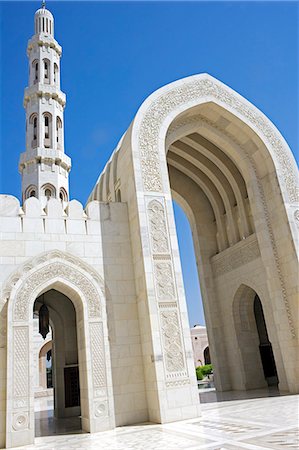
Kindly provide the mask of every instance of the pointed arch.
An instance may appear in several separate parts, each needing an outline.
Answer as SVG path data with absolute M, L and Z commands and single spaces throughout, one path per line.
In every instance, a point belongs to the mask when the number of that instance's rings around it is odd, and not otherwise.
M 34 443 L 34 396 L 33 387 L 31 382 L 33 367 L 32 361 L 33 343 L 30 337 L 33 327 L 33 305 L 36 298 L 45 291 L 54 288 L 68 297 L 73 302 L 78 320 L 77 324 L 80 341 L 86 343 L 78 348 L 83 400 L 82 405 L 82 421 L 84 429 L 91 432 L 112 428 L 114 424 L 114 416 L 112 394 L 112 387 L 106 311 L 106 299 L 103 281 L 97 272 L 87 264 L 76 257 L 60 251 L 50 251 L 42 254 L 32 259 L 19 268 L 17 272 L 12 275 L 6 284 L 4 292 L 8 300 L 7 319 L 10 325 L 8 329 L 7 350 L 8 356 L 7 363 L 7 400 L 6 441 L 7 447 L 17 446 L 18 434 L 21 430 L 24 439 L 23 443 Z M 99 416 L 96 411 L 102 411 Z

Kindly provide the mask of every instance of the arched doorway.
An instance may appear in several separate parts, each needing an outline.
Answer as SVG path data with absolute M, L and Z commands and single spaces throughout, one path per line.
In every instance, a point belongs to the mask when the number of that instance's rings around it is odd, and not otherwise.
M 38 357 L 39 361 L 38 367 L 39 375 L 39 386 L 40 386 L 45 389 L 48 389 L 53 387 L 52 377 L 52 339 L 51 339 L 43 345 L 40 349 Z M 47 362 L 49 363 L 47 368 Z M 51 369 L 51 370 L 47 370 L 48 368 Z
M 271 342 L 270 342 L 267 328 L 262 304 L 260 298 L 253 289 L 245 285 L 241 285 L 236 293 L 233 304 L 233 311 L 236 339 L 237 350 L 231 358 L 232 363 L 236 365 L 240 357 L 241 367 L 239 373 L 235 375 L 234 383 L 237 388 L 242 389 L 256 389 L 274 385 L 278 386 L 278 379 L 276 365 Z
M 41 296 L 49 296 L 50 312 L 53 322 L 57 325 L 53 331 L 61 346 L 65 345 L 65 351 L 61 352 L 61 348 L 54 348 L 57 362 L 56 379 L 55 384 L 61 393 L 64 385 L 71 386 L 65 379 L 65 366 L 70 362 L 69 366 L 76 366 L 76 360 L 79 366 L 81 422 L 83 430 L 89 432 L 103 431 L 115 427 L 107 323 L 103 285 L 99 276 L 92 268 L 77 258 L 62 252 L 54 251 L 39 256 L 24 265 L 15 276 L 8 303 L 8 320 L 11 325 L 8 331 L 7 399 L 6 448 L 33 443 L 35 434 L 34 417 L 34 388 L 30 382 L 34 375 L 32 338 L 33 322 L 33 306 L 36 300 L 40 301 Z M 63 323 L 59 323 L 59 316 L 56 312 L 58 295 L 68 304 L 66 308 L 71 314 L 72 329 L 63 330 Z M 56 407 L 58 414 L 65 414 L 65 392 L 61 399 L 56 397 Z M 63 342 L 62 330 L 70 336 L 70 342 Z
M 52 341 L 48 342 L 40 351 L 41 375 L 43 384 L 45 388 L 49 387 L 49 382 L 52 382 L 54 394 L 54 405 L 53 410 L 48 410 L 46 415 L 42 410 L 35 413 L 35 436 L 58 434 L 64 434 L 69 431 L 76 432 L 81 430 L 81 425 L 80 390 L 77 327 L 77 317 L 74 305 L 70 299 L 60 292 L 54 289 L 50 289 L 38 297 L 34 303 L 34 313 L 41 314 L 41 309 L 47 308 L 48 331 L 50 335 L 50 322 L 51 320 Z M 52 370 L 52 380 L 49 380 L 46 366 L 48 353 L 51 352 Z
M 114 186 L 118 183 L 122 188 L 122 200 L 128 204 L 131 234 L 138 300 L 148 314 L 142 316 L 151 334 L 151 346 L 147 335 L 143 337 L 148 359 L 152 358 L 156 373 L 160 373 L 161 359 L 154 356 L 161 355 L 166 368 L 164 378 L 167 389 L 186 382 L 186 374 L 191 374 L 193 369 L 187 357 L 192 348 L 187 337 L 182 348 L 180 334 L 187 336 L 189 331 L 172 202 L 173 199 L 183 208 L 190 222 L 193 236 L 216 386 L 218 390 L 246 389 L 236 374 L 242 372 L 242 365 L 236 354 L 235 324 L 232 312 L 232 302 L 237 289 L 243 281 L 263 292 L 264 315 L 271 318 L 268 324 L 281 389 L 298 393 L 298 362 L 296 354 L 297 306 L 298 278 L 293 274 L 297 263 L 296 247 L 294 243 L 296 234 L 297 170 L 293 155 L 275 126 L 255 107 L 227 86 L 207 74 L 201 74 L 171 83 L 155 92 L 142 104 L 132 124 L 120 142 L 92 192 L 89 200 L 114 201 Z M 148 389 L 157 394 L 148 400 L 150 411 L 158 401 L 167 408 L 164 394 L 160 395 L 154 375 L 147 382 Z M 175 369 L 169 362 L 168 342 L 178 338 L 176 351 L 179 356 Z M 171 335 L 164 325 L 167 318 L 177 321 Z M 162 336 L 160 340 L 154 339 L 158 329 Z M 168 420 L 170 415 L 166 413 L 162 420 Z
M 254 313 L 257 330 L 259 338 L 259 348 L 262 364 L 265 379 L 266 379 L 268 386 L 277 386 L 279 382 L 278 378 L 277 373 L 276 365 L 271 342 L 270 342 L 266 325 L 262 304 L 257 294 L 254 299 Z

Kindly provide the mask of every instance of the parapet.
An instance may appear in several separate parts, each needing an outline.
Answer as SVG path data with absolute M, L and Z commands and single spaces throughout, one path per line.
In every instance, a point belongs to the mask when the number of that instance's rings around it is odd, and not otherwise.
M 63 205 L 61 201 L 57 199 L 50 199 L 44 208 L 40 200 L 34 197 L 27 198 L 22 206 L 16 197 L 9 195 L 0 195 L 0 232 L 18 232 L 66 234 L 75 234 L 79 235 L 90 234 L 101 234 L 100 221 L 101 216 L 100 205 L 101 202 L 93 201 L 88 204 L 85 210 L 80 202 L 76 200 L 72 200 Z

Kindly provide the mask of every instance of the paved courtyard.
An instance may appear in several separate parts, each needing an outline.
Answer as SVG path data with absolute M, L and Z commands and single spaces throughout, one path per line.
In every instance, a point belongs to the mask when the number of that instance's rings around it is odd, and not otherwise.
M 200 418 L 163 425 L 149 424 L 121 427 L 111 431 L 94 434 L 74 433 L 71 429 L 71 422 L 66 423 L 70 434 L 37 437 L 35 445 L 21 447 L 25 449 L 40 449 L 63 450 L 74 449 L 145 450 L 187 450 L 203 449 L 218 450 L 265 449 L 274 450 L 299 449 L 298 413 L 299 395 L 250 398 L 265 395 L 261 390 L 249 393 L 233 393 L 222 395 L 216 402 L 216 392 L 201 393 L 202 407 L 202 414 Z M 38 415 L 40 422 L 40 429 L 46 434 L 48 425 L 50 433 L 53 421 L 49 420 L 47 411 L 39 411 Z M 51 430 L 58 433 L 64 430 Z

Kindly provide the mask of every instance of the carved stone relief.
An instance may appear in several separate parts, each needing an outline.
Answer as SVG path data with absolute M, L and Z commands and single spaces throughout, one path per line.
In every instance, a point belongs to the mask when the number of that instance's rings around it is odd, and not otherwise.
M 29 369 L 28 350 L 29 344 L 28 327 L 22 326 L 24 327 L 13 327 L 13 343 L 14 347 L 13 354 L 13 363 L 15 369 L 13 373 L 13 393 L 15 398 L 24 397 L 28 397 L 29 387 Z M 19 404 L 22 406 L 22 402 Z
M 145 113 L 140 126 L 139 137 L 139 144 L 144 190 L 149 191 L 162 192 L 162 181 L 159 158 L 159 133 L 163 122 L 170 113 L 180 106 L 191 101 L 200 100 L 206 97 L 214 98 L 225 104 L 242 116 L 262 133 L 268 145 L 272 148 L 280 166 L 282 174 L 282 181 L 284 182 L 291 202 L 296 202 L 298 198 L 298 188 L 295 173 L 292 162 L 288 153 L 284 148 L 281 138 L 275 129 L 266 118 L 249 104 L 233 93 L 217 82 L 207 78 L 193 80 L 173 89 L 154 100 L 148 109 Z
M 162 344 L 162 349 L 166 380 L 181 381 L 182 377 L 187 378 L 187 373 L 181 326 L 179 319 L 179 313 L 176 288 L 173 267 L 172 255 L 170 250 L 168 230 L 165 211 L 163 203 L 164 199 L 154 199 L 149 202 L 147 207 L 149 224 L 149 232 L 151 243 L 154 280 L 159 310 Z M 172 384 L 166 387 L 173 387 L 178 385 Z
M 173 89 L 166 94 L 162 95 L 154 101 L 146 112 L 141 124 L 139 136 L 139 144 L 144 190 L 149 191 L 162 191 L 162 185 L 159 161 L 159 131 L 166 116 L 177 107 L 191 100 L 200 99 L 207 96 L 218 99 L 250 121 L 252 125 L 261 131 L 267 144 L 273 151 L 280 166 L 280 182 L 285 184 L 290 202 L 294 203 L 298 202 L 298 190 L 297 175 L 289 154 L 284 147 L 282 139 L 270 122 L 263 115 L 219 84 L 211 79 L 201 79 Z M 262 203 L 274 258 L 275 264 L 281 287 L 281 291 L 292 337 L 296 338 L 296 334 L 283 275 L 280 265 L 279 257 L 263 187 L 257 173 L 254 161 L 244 146 L 237 141 L 235 137 L 223 127 L 202 116 L 196 118 L 222 131 L 230 139 L 238 144 L 239 148 L 243 151 L 255 173 L 260 197 Z M 156 160 L 157 169 L 154 176 L 146 170 L 147 160 Z M 192 116 L 189 120 L 196 120 Z M 186 121 L 180 124 L 186 125 Z M 298 217 L 295 215 L 296 223 Z M 170 129 L 170 133 L 175 130 Z
M 154 266 L 155 278 L 157 290 L 157 296 L 159 300 L 173 300 L 176 296 L 175 291 L 174 280 L 172 270 L 172 266 L 171 262 L 159 261 L 155 261 Z
M 104 388 L 106 385 L 106 372 L 105 359 L 104 348 L 103 325 L 101 322 L 90 322 L 90 336 L 91 352 L 93 376 L 93 390 L 99 390 L 98 392 L 102 392 L 98 388 Z
M 241 242 L 230 248 L 225 250 L 218 255 L 214 256 L 211 261 L 212 263 L 213 272 L 216 277 L 223 275 L 261 256 L 256 236 L 253 241 L 251 236 L 249 242 L 247 242 L 247 239 Z
M 28 301 L 33 291 L 46 282 L 56 277 L 62 278 L 70 282 L 76 286 L 83 292 L 88 304 L 89 317 L 99 317 L 101 313 L 101 308 L 99 295 L 96 289 L 88 278 L 75 268 L 60 262 L 51 262 L 50 264 L 32 273 L 27 280 L 18 291 L 16 298 L 14 312 L 14 320 L 25 321 L 23 320 L 28 320 L 28 309 L 29 305 Z
M 153 254 L 169 253 L 169 248 L 168 235 L 165 214 L 163 205 L 157 200 L 152 200 L 148 206 L 148 214 L 150 226 L 150 233 L 152 249 Z
M 160 310 L 160 316 L 162 333 L 163 345 L 164 359 L 166 368 L 167 378 L 169 378 L 169 375 L 180 373 L 181 374 L 186 371 L 184 351 L 183 346 L 181 332 L 181 327 L 179 321 L 177 308 L 168 308 L 164 305 Z

